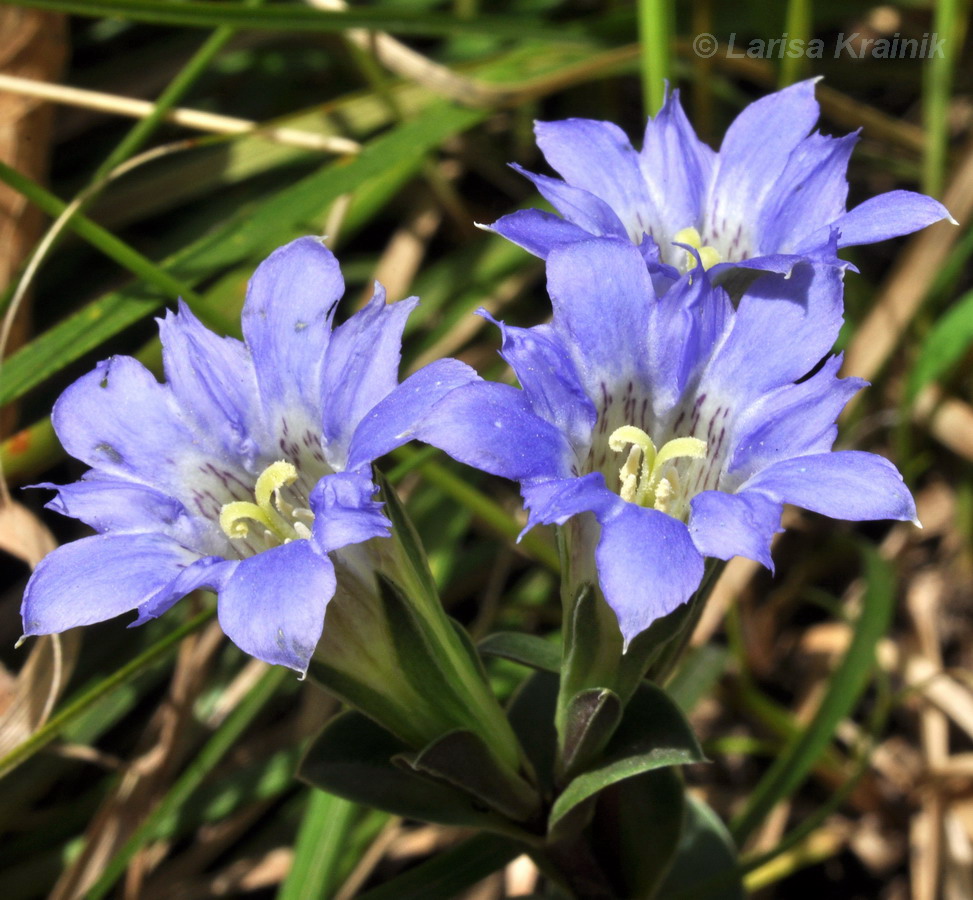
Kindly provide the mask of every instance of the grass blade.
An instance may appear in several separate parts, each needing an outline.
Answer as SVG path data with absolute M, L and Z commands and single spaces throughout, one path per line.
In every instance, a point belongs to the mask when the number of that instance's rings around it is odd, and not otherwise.
M 306 810 L 296 842 L 292 867 L 277 896 L 279 900 L 315 900 L 332 895 L 339 881 L 339 868 L 349 835 L 353 828 L 360 808 L 357 804 L 320 790 L 310 789 Z
M 739 847 L 777 804 L 800 786 L 815 763 L 826 749 L 839 722 L 851 712 L 866 686 L 875 661 L 875 647 L 889 626 L 894 603 L 894 580 L 890 567 L 869 547 L 864 551 L 867 588 L 862 603 L 862 611 L 855 625 L 853 639 L 844 658 L 830 680 L 828 689 L 812 721 L 790 740 L 752 793 L 746 806 L 729 827 Z

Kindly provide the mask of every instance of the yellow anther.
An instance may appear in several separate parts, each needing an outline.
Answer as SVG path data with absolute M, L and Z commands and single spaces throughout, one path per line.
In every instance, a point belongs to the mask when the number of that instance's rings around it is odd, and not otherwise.
M 711 245 L 703 245 L 701 235 L 695 227 L 690 227 L 679 230 L 673 237 L 673 243 L 687 245 L 697 250 L 704 270 L 708 270 L 713 266 L 723 261 L 721 253 Z M 685 260 L 681 268 L 685 272 L 691 271 L 696 265 L 696 257 L 687 251 Z
M 658 450 L 648 434 L 635 426 L 627 425 L 616 429 L 609 437 L 609 449 L 619 453 L 628 445 L 632 446 L 624 464 L 619 471 L 620 487 L 619 493 L 622 499 L 646 507 L 650 506 L 667 513 L 672 501 L 679 492 L 679 477 L 676 470 L 666 468 L 673 460 L 682 458 L 699 459 L 706 457 L 707 443 L 694 437 L 676 438 L 666 443 Z
M 234 501 L 226 504 L 221 508 L 219 522 L 221 528 L 229 538 L 243 538 L 249 534 L 248 520 L 256 522 L 263 526 L 271 536 L 283 543 L 303 535 L 283 516 L 292 514 L 293 508 L 280 498 L 280 490 L 296 481 L 298 477 L 297 469 L 289 462 L 279 461 L 268 466 L 257 479 L 254 490 L 256 503 L 245 501 Z

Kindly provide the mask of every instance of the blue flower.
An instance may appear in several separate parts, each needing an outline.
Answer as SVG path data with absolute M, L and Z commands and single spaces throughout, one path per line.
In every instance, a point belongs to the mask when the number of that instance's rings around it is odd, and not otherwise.
M 418 436 L 467 464 L 519 482 L 530 516 L 528 524 L 569 522 L 593 556 L 604 597 L 616 614 L 626 642 L 689 599 L 700 583 L 705 557 L 746 556 L 772 568 L 769 550 L 785 501 L 840 519 L 915 519 L 915 504 L 892 463 L 866 452 L 832 451 L 838 413 L 864 382 L 836 377 L 842 358 L 834 356 L 805 378 L 831 349 L 842 321 L 840 269 L 799 265 L 788 279 L 771 273 L 754 281 L 735 309 L 724 290 L 703 279 L 683 278 L 660 297 L 654 293 L 651 278 L 637 247 L 615 239 L 593 239 L 552 248 L 547 261 L 548 288 L 555 308 L 552 323 L 526 329 L 500 324 L 503 353 L 523 388 L 479 380 L 453 391 L 417 428 Z
M 332 331 L 335 308 L 345 289 L 336 257 L 316 239 L 307 236 L 277 250 L 255 271 L 243 311 L 244 342 L 211 334 L 184 305 L 160 321 L 167 383 L 160 384 L 136 359 L 113 356 L 69 387 L 55 404 L 52 421 L 65 450 L 92 467 L 79 482 L 60 487 L 48 507 L 89 524 L 98 533 L 58 548 L 41 562 L 27 586 L 22 609 L 25 635 L 50 634 L 138 610 L 137 624 L 161 615 L 191 590 L 204 586 L 218 592 L 218 616 L 223 630 L 241 649 L 260 659 L 304 672 L 322 631 L 326 607 L 337 585 L 330 553 L 390 532 L 372 483 L 371 461 L 410 439 L 410 427 L 443 395 L 472 378 L 470 369 L 452 360 L 439 361 L 398 384 L 402 329 L 417 299 L 387 305 L 381 285 L 365 307 Z
M 621 129 L 609 122 L 581 119 L 536 123 L 537 142 L 548 162 L 564 181 L 515 168 L 529 178 L 564 218 L 534 209 L 515 212 L 498 220 L 491 229 L 545 259 L 553 246 L 597 236 L 616 236 L 638 245 L 652 273 L 668 282 L 697 265 L 696 253 L 713 277 L 734 266 L 788 273 L 802 259 L 841 266 L 835 250 L 906 234 L 950 216 L 943 206 L 929 197 L 900 189 L 879 195 L 846 212 L 847 189 L 846 168 L 858 134 L 835 138 L 811 131 L 820 115 L 811 79 L 765 97 L 748 106 L 729 127 L 718 153 L 697 139 L 680 104 L 677 90 L 671 93 L 656 118 L 648 119 L 642 152 L 636 152 Z

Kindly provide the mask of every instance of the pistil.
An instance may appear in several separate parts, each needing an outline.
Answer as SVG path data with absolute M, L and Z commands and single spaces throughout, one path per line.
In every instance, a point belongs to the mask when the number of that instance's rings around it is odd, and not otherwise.
M 311 533 L 306 521 L 313 521 L 313 513 L 303 508 L 296 508 L 281 497 L 281 490 L 297 481 L 298 473 L 294 465 L 285 461 L 277 461 L 266 468 L 257 479 L 254 490 L 255 502 L 235 501 L 225 504 L 221 509 L 219 523 L 225 534 L 231 538 L 246 538 L 250 531 L 249 521 L 263 526 L 263 535 L 271 544 L 283 544 L 296 539 L 307 539 Z
M 677 468 L 669 464 L 680 458 L 699 459 L 706 458 L 707 443 L 695 437 L 684 437 L 671 440 L 658 449 L 648 434 L 636 426 L 626 425 L 615 430 L 609 437 L 609 448 L 617 453 L 623 451 L 628 444 L 631 448 L 625 462 L 619 471 L 620 488 L 619 493 L 623 500 L 671 514 L 675 499 L 679 496 L 680 482 Z

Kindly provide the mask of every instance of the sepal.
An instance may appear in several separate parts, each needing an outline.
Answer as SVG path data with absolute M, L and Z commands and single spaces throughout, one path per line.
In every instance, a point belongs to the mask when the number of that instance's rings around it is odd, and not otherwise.
M 622 718 L 623 706 L 617 694 L 606 688 L 593 688 L 579 692 L 568 702 L 566 725 L 560 762 L 561 770 L 559 781 L 567 781 L 573 774 L 589 765 L 605 747 L 615 732 Z

